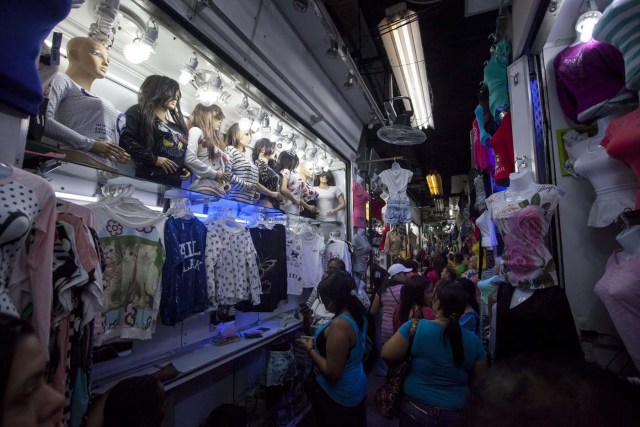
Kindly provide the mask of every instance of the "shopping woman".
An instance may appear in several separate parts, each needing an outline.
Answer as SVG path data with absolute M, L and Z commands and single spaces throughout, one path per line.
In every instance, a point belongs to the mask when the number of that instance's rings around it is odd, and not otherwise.
M 433 284 L 425 276 L 413 276 L 408 278 L 405 284 L 401 289 L 400 304 L 395 310 L 393 314 L 393 332 L 395 333 L 401 325 L 411 319 L 418 319 L 435 320 L 435 314 L 431 306 L 432 304 Z
M 400 427 L 440 425 L 454 427 L 462 425 L 461 416 L 461 409 L 470 390 L 470 384 L 487 369 L 486 355 L 480 340 L 475 334 L 460 327 L 458 320 L 464 311 L 468 300 L 468 295 L 462 284 L 456 281 L 440 281 L 436 286 L 433 304 L 436 315 L 435 321 L 419 320 L 411 348 L 409 348 L 411 321 L 405 322 L 384 346 L 381 355 L 388 363 L 396 363 L 402 360 L 409 350 L 412 358 L 410 370 L 404 382 L 405 398 L 401 406 Z
M 333 319 L 316 330 L 314 337 L 302 337 L 298 342 L 309 354 L 316 367 L 318 374 L 313 385 L 311 400 L 315 419 L 318 425 L 335 427 L 340 426 L 351 427 L 366 426 L 366 408 L 367 382 L 362 361 L 365 347 L 367 325 L 365 309 L 358 298 L 356 285 L 349 273 L 342 271 L 333 271 L 328 273 L 318 286 L 318 293 L 327 310 L 335 314 Z
M 261 194 L 258 204 L 265 207 L 274 208 L 279 209 L 280 205 L 284 200 L 283 196 L 280 193 L 280 176 L 274 169 L 276 166 L 275 161 L 276 147 L 276 143 L 266 138 L 260 138 L 255 144 L 252 153 L 252 158 L 254 163 L 258 169 L 259 184 L 266 188 L 272 194 Z
M 9 427 L 18 426 L 25 427 L 48 426 L 57 426 L 61 420 L 65 399 L 63 395 L 54 389 L 45 382 L 46 362 L 43 355 L 42 348 L 30 325 L 16 318 L 0 313 L 0 427 Z
M 126 126 L 120 138 L 120 144 L 131 156 L 135 162 L 136 169 L 135 176 L 178 187 L 190 176 L 189 170 L 184 167 L 184 161 L 187 148 L 187 137 L 188 131 L 179 103 L 181 96 L 178 82 L 168 77 L 157 75 L 151 75 L 145 79 L 140 88 L 138 95 L 138 104 L 131 107 L 126 111 Z
M 185 157 L 185 166 L 194 174 L 195 178 L 189 188 L 190 190 L 218 196 L 225 196 L 230 188 L 228 182 L 231 178 L 231 174 L 227 170 L 229 162 L 224 150 L 223 136 L 220 130 L 224 115 L 220 107 L 216 105 L 206 106 L 198 103 L 190 115 L 188 126 L 189 130 L 188 137 L 188 147 Z
M 344 196 L 342 192 L 335 184 L 335 180 L 331 171 L 322 171 L 315 177 L 314 184 L 314 189 L 318 194 L 317 200 L 318 214 L 318 219 L 326 221 L 337 221 L 337 213 L 345 209 L 346 204 Z

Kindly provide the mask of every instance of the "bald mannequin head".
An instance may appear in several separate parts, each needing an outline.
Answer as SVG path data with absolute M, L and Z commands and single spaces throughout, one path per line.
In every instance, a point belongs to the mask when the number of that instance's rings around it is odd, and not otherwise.
M 313 165 L 311 161 L 303 160 L 300 163 L 300 164 L 298 169 L 300 174 L 304 180 L 308 180 L 313 174 L 312 167 Z
M 95 80 L 104 78 L 109 66 L 109 53 L 106 47 L 100 43 L 88 37 L 74 37 L 67 44 L 67 48 L 69 64 L 66 73 L 69 77 L 86 90 L 91 90 L 92 85 Z

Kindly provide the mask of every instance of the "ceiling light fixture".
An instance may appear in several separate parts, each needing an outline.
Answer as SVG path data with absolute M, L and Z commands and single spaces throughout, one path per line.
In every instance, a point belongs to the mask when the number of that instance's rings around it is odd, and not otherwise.
M 581 15 L 576 22 L 575 26 L 575 30 L 580 34 L 580 42 L 587 42 L 592 39 L 592 34 L 595 26 L 603 14 L 598 10 L 594 0 L 589 0 L 589 11 Z
M 243 97 L 240 103 L 236 106 L 235 111 L 238 115 L 242 117 L 246 117 L 248 113 L 249 103 L 248 97 L 244 94 Z
M 239 128 L 242 132 L 246 132 L 252 129 L 252 122 L 250 119 L 243 117 L 238 121 Z
M 123 50 L 123 54 L 128 61 L 134 64 L 139 64 L 147 60 L 156 49 L 159 30 L 157 24 L 154 20 L 148 20 L 144 34 L 138 33 L 137 37 L 131 42 L 126 45 Z
M 180 70 L 180 74 L 178 80 L 181 85 L 185 85 L 192 81 L 194 77 L 195 72 L 198 66 L 198 60 L 194 51 L 188 60 Z
M 433 172 L 427 175 L 426 174 L 426 179 L 429 190 L 432 196 L 439 196 L 443 195 L 442 179 L 439 173 Z
M 331 38 L 330 42 L 330 46 L 326 51 L 326 55 L 332 59 L 337 59 L 338 57 L 338 44 L 336 40 Z
M 415 126 L 421 127 L 425 126 L 433 128 L 432 103 L 430 89 L 427 75 L 423 48 L 421 38 L 418 15 L 414 12 L 406 9 L 406 3 L 401 3 L 387 9 L 387 17 L 382 20 L 378 27 L 383 43 L 391 64 L 394 76 L 398 85 L 401 95 L 408 97 L 412 100 L 415 108 L 414 114 Z
M 223 85 L 221 77 L 217 72 L 209 70 L 196 70 L 193 75 L 193 79 L 192 81 L 193 85 L 196 89 L 196 100 L 205 106 L 210 106 L 219 100 L 222 91 Z

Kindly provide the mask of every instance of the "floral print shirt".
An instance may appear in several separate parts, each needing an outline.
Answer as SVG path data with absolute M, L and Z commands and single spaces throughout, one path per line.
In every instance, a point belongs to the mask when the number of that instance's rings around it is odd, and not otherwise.
M 558 285 L 557 277 L 553 258 L 545 243 L 545 239 L 555 210 L 560 198 L 564 196 L 564 191 L 552 185 L 541 185 L 535 184 L 520 193 L 505 191 L 494 194 L 486 200 L 487 206 L 494 222 L 503 237 L 505 249 L 502 257 L 503 267 L 503 279 L 515 286 L 527 289 L 541 289 Z
M 249 300 L 254 305 L 260 304 L 261 300 L 260 296 L 262 290 L 257 259 L 257 252 L 253 244 L 249 229 L 229 226 L 224 223 L 213 222 L 207 225 L 207 237 L 206 242 L 205 265 L 207 276 L 207 288 L 209 303 L 215 309 L 220 305 L 233 305 L 241 301 Z

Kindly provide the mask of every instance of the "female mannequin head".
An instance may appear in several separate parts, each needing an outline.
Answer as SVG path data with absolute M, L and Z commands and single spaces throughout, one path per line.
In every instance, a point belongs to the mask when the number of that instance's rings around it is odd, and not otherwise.
M 147 77 L 141 86 L 138 95 L 138 102 L 141 112 L 141 135 L 143 140 L 149 148 L 153 145 L 153 131 L 158 110 L 165 110 L 167 115 L 171 117 L 173 123 L 186 135 L 188 133 L 183 114 L 181 110 L 179 101 L 181 97 L 179 83 L 169 77 L 157 75 L 152 75 Z
M 88 37 L 74 37 L 67 44 L 68 57 L 69 63 L 66 73 L 68 76 L 86 90 L 91 90 L 92 85 L 95 80 L 104 78 L 109 68 L 109 53 L 106 47 L 100 43 Z
M 62 411 L 65 401 L 64 396 L 55 390 L 45 382 L 45 362 L 40 345 L 30 326 L 22 321 L 4 314 L 0 314 L 0 372 L 0 426 L 20 426 L 33 427 L 45 425 L 57 425 L 61 419 Z
M 315 176 L 314 181 L 314 186 L 319 186 L 322 184 L 329 186 L 335 186 L 335 180 L 331 171 L 323 171 L 321 172 Z
M 251 143 L 252 134 L 250 130 L 242 131 L 238 123 L 234 123 L 229 129 L 226 134 L 225 139 L 226 146 L 232 146 L 240 151 L 244 151 Z
M 299 171 L 299 173 L 303 180 L 307 180 L 313 176 L 313 166 L 311 161 L 304 160 L 300 162 Z
M 290 171 L 294 171 L 298 168 L 299 164 L 299 159 L 295 151 L 283 151 L 278 155 L 277 165 L 278 171 L 285 169 Z
M 262 138 L 257 140 L 254 146 L 252 153 L 252 158 L 254 162 L 261 156 L 267 160 L 269 164 L 274 160 L 275 154 L 276 143 L 271 141 L 267 138 Z
M 197 127 L 203 132 L 204 138 L 207 143 L 208 150 L 210 159 L 213 159 L 216 147 L 222 149 L 223 148 L 223 138 L 220 129 L 222 121 L 225 117 L 220 107 L 214 104 L 210 106 L 205 106 L 201 104 L 197 104 L 194 109 L 189 119 L 188 128 Z

